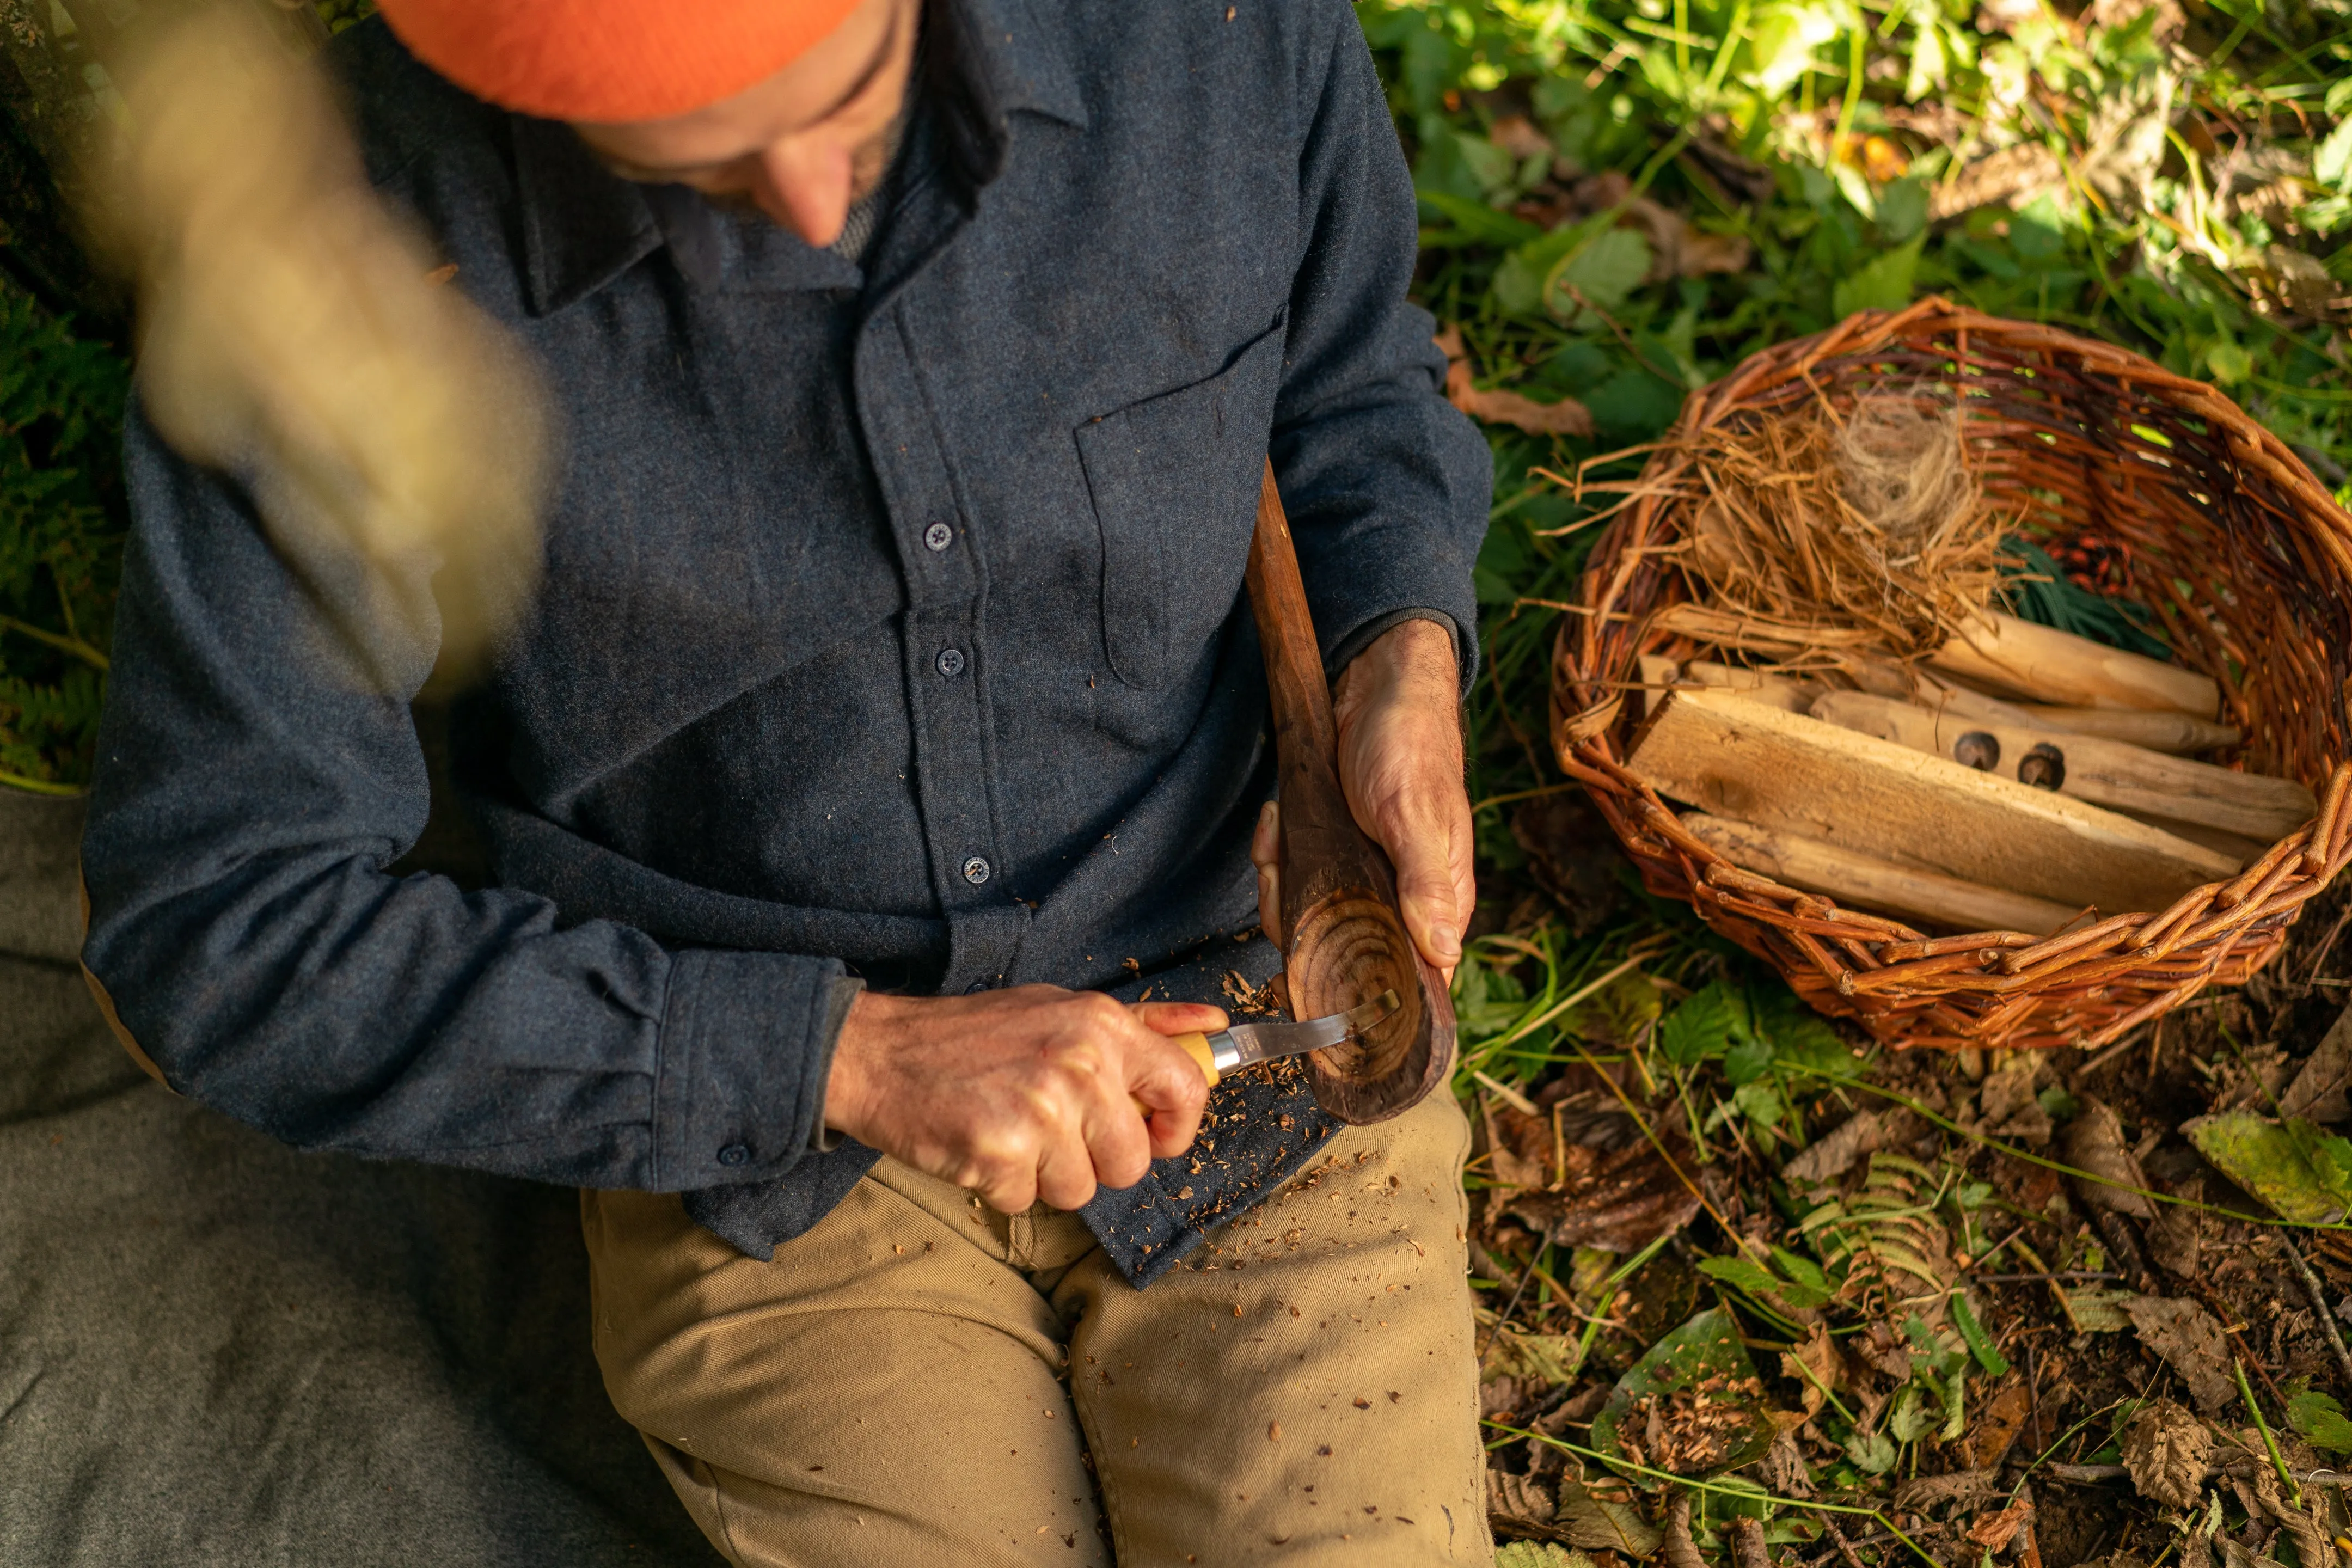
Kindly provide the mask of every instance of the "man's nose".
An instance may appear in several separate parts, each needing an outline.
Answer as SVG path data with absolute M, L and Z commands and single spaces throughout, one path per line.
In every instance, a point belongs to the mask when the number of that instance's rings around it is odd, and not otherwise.
M 842 233 L 852 197 L 852 149 L 839 139 L 821 134 L 790 137 L 772 144 L 760 155 L 760 178 L 755 198 L 761 210 L 773 220 L 792 229 L 814 247 L 830 247 Z

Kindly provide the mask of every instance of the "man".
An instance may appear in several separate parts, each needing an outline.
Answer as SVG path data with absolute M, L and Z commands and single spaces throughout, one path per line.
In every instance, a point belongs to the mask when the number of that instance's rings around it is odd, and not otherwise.
M 1407 305 L 1414 203 L 1363 40 L 1340 0 L 394 0 L 336 49 L 373 177 L 421 219 L 462 288 L 530 346 L 557 402 L 566 444 L 537 603 L 457 713 L 454 769 L 493 852 L 489 888 L 386 870 L 423 828 L 428 784 L 408 706 L 436 650 L 365 616 L 366 595 L 272 552 L 240 481 L 194 470 L 132 421 L 133 539 L 85 866 L 92 914 L 86 963 L 131 1046 L 168 1084 L 301 1145 L 450 1163 L 581 1185 L 606 1384 L 707 1534 L 739 1563 L 1487 1562 L 1458 1174 L 1467 1133 L 1448 1096 L 1362 1130 L 1324 1117 L 1293 1072 L 1205 1088 L 1170 1035 L 1221 1026 L 1220 982 L 1279 967 L 1254 923 L 1252 862 L 1272 859 L 1264 682 L 1242 580 L 1262 463 L 1275 461 L 1335 688 L 1343 784 L 1359 820 L 1392 855 L 1413 940 L 1449 973 L 1473 904 L 1456 701 L 1474 648 L 1469 574 L 1488 501 L 1484 445 L 1441 400 L 1429 317 Z

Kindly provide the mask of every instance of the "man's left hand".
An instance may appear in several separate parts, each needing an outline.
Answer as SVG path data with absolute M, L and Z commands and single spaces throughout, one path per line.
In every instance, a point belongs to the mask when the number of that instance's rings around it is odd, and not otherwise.
M 1394 867 L 1403 922 L 1423 958 L 1450 982 L 1475 905 L 1471 813 L 1464 784 L 1464 759 L 1459 706 L 1459 669 L 1452 634 L 1437 622 L 1417 619 L 1402 622 L 1373 641 L 1342 670 L 1333 689 L 1340 785 L 1358 826 L 1387 852 Z M 1262 917 L 1269 932 L 1279 929 L 1278 807 L 1268 802 L 1253 841 L 1252 857 L 1257 867 Z

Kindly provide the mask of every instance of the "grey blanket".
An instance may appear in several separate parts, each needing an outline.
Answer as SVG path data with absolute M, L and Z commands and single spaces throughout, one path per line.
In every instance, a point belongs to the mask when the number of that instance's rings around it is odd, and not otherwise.
M 10 1568 L 333 1564 L 637 1565 L 717 1563 L 604 1394 L 587 1342 L 585 1262 L 572 1192 L 474 1174 L 301 1154 L 166 1092 L 114 1044 L 79 973 L 75 862 L 82 807 L 0 789 L 0 1562 Z

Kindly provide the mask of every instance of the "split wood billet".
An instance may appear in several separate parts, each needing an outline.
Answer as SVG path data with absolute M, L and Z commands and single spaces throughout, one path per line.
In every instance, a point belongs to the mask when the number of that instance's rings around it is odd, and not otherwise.
M 1655 710 L 1665 693 L 1679 679 L 1680 668 L 1675 660 L 1659 655 L 1644 654 L 1637 657 L 1637 673 L 1641 687 L 1641 713 L 1645 720 Z
M 2219 713 L 2219 687 L 2207 676 L 1995 612 L 1944 645 L 1927 661 L 1932 667 L 2025 700 L 2071 707 L 2177 711 L 2210 721 Z
M 1713 815 L 1790 833 L 1900 866 L 2032 895 L 2078 909 L 2092 905 L 2109 911 L 2159 910 L 2192 888 L 2234 875 L 2238 867 L 2226 857 L 2085 803 L 1822 721 L 1710 690 L 1675 690 L 1637 739 L 1626 768 L 1653 790 Z
M 1402 921 L 1391 861 L 1357 825 L 1339 784 L 1336 730 L 1329 689 L 1271 461 L 1265 470 L 1245 578 L 1265 657 L 1279 784 L 1280 926 L 1290 1012 L 1300 1020 L 1343 1013 L 1392 988 L 1402 1004 L 1397 1012 L 1342 1045 L 1307 1057 L 1318 1104 L 1344 1121 L 1360 1124 L 1387 1120 L 1418 1103 L 1443 1078 L 1453 1061 L 1454 1019 L 1444 978 L 1422 961 Z
M 2056 902 L 1904 867 L 1801 836 L 1692 812 L 1679 818 L 1685 829 L 1736 865 L 1787 885 L 1826 895 L 1841 902 L 1947 930 L 2046 935 L 2075 918 L 2080 910 Z
M 1687 683 L 1735 692 L 1790 712 L 1807 713 L 1813 700 L 1825 689 L 1819 682 L 1705 660 L 1690 660 L 1683 666 L 1682 678 Z
M 2268 844 L 2303 826 L 2317 809 L 2312 793 L 2292 781 L 2242 773 L 2101 738 L 2042 727 L 2021 728 L 1948 710 L 1940 712 L 1860 692 L 1831 692 L 1814 702 L 1813 716 L 1833 724 L 2032 783 L 2027 773 L 2037 765 L 2059 792 L 2135 815 L 2200 826 Z
M 1943 712 L 1980 718 L 2024 728 L 2048 728 L 2096 736 L 2172 754 L 2182 754 L 2238 744 L 2242 734 L 2234 727 L 2178 712 L 2149 710 L 2100 709 L 2007 701 L 1916 668 L 1908 670 L 1886 661 L 1849 660 L 1846 671 L 1863 689 L 1880 696 L 1902 699 Z
M 2273 841 L 2255 839 L 2227 832 L 2193 821 L 2158 817 L 2147 814 L 2114 806 L 2124 815 L 2144 822 L 2220 853 L 2234 860 L 2242 868 L 2254 862 L 2269 851 Z
M 2180 713 L 2054 706 L 2041 704 L 2017 704 L 2018 708 L 2041 724 L 2177 754 L 2187 754 L 2241 744 L 2243 735 L 2237 727 Z

